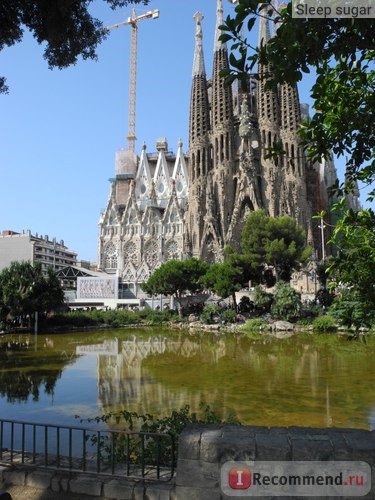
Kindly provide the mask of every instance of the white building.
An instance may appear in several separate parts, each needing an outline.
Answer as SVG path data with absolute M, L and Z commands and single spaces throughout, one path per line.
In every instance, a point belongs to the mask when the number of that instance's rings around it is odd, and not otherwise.
M 59 243 L 54 237 L 51 241 L 47 235 L 44 236 L 32 235 L 30 230 L 19 233 L 9 230 L 3 230 L 0 236 L 0 271 L 5 268 L 15 261 L 28 261 L 32 263 L 41 262 L 43 272 L 47 271 L 48 267 L 52 267 L 56 271 L 63 269 L 67 266 L 76 265 L 77 261 L 77 253 L 68 249 L 65 245 L 62 239 Z

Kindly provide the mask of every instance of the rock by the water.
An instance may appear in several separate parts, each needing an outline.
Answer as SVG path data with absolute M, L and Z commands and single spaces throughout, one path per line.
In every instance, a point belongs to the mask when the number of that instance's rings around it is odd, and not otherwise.
M 271 325 L 271 329 L 273 332 L 276 331 L 294 331 L 295 327 L 295 325 L 287 321 L 276 321 Z

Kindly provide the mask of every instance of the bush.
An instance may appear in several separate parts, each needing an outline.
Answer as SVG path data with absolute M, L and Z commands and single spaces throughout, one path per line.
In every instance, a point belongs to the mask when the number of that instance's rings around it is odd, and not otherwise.
M 58 314 L 46 319 L 43 323 L 43 327 L 57 327 L 55 326 L 82 328 L 92 326 L 98 326 L 107 325 L 114 328 L 130 325 L 146 323 L 154 325 L 170 321 L 176 313 L 173 311 L 158 311 L 146 308 L 138 311 L 133 311 L 125 309 L 111 310 L 87 310 L 73 311 L 63 314 Z
M 205 323 L 206 324 L 211 324 L 215 323 L 215 319 L 218 319 L 220 311 L 219 307 L 215 304 L 206 304 L 204 308 L 200 317 L 201 322 Z
M 196 423 L 230 424 L 241 425 L 235 414 L 231 414 L 224 420 L 211 409 L 209 405 L 202 402 L 199 406 L 199 413 L 191 412 L 189 404 L 178 410 L 174 410 L 170 415 L 162 417 L 146 414 L 140 414 L 124 410 L 117 413 L 111 413 L 87 419 L 80 419 L 80 422 L 104 422 L 111 427 L 114 423 L 115 427 L 121 426 L 122 430 L 153 433 L 166 433 L 166 438 L 171 437 L 177 448 L 178 444 L 178 437 L 187 424 Z M 114 443 L 108 437 L 102 436 L 98 444 L 97 433 L 86 436 L 91 443 L 100 448 L 101 458 L 110 463 L 126 463 L 129 456 L 130 463 L 140 465 L 139 460 L 140 456 L 139 451 L 142 447 L 142 441 L 136 433 L 128 439 L 125 435 Z M 154 440 L 145 440 L 143 444 L 144 460 L 147 465 L 155 465 L 154 460 L 158 455 L 161 465 L 176 467 L 177 449 L 173 455 L 170 438 L 164 441 L 160 441 L 157 447 Z
M 289 284 L 282 282 L 280 282 L 275 286 L 274 301 L 271 308 L 271 313 L 276 317 L 281 319 L 290 321 L 292 319 L 296 318 L 300 313 L 302 307 L 301 298 L 301 294 L 289 285 Z
M 236 321 L 236 312 L 232 309 L 224 309 L 220 314 L 220 319 L 225 323 L 235 323 Z
M 269 330 L 268 329 L 268 325 L 264 320 L 260 318 L 255 318 L 257 319 L 252 319 L 246 322 L 240 329 L 246 333 L 257 333 L 265 331 Z
M 317 318 L 313 321 L 313 331 L 319 333 L 333 333 L 337 332 L 337 326 L 336 321 L 332 316 L 324 315 L 326 316 L 321 316 Z
M 257 310 L 262 314 L 269 312 L 273 301 L 273 296 L 272 294 L 265 291 L 262 287 L 258 285 L 254 288 L 253 301 L 254 304 Z
M 242 296 L 238 305 L 238 312 L 242 314 L 252 312 L 254 309 L 254 304 L 250 299 L 249 297 L 244 295 L 245 296 Z

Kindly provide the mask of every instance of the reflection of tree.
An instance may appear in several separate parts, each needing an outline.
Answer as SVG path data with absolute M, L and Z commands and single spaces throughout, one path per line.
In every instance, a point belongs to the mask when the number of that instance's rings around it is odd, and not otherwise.
M 40 351 L 34 351 L 28 340 L 21 340 L 5 339 L 0 345 L 0 397 L 6 397 L 8 403 L 24 402 L 28 401 L 30 395 L 35 402 L 39 400 L 41 390 L 43 389 L 45 394 L 52 395 L 54 391 L 57 381 L 60 377 L 66 364 L 72 362 L 67 357 L 65 352 L 61 353 L 52 349 Z

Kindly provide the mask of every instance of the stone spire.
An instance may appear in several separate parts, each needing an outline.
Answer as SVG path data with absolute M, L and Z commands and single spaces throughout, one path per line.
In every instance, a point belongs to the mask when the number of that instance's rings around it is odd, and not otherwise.
M 264 179 L 265 201 L 265 208 L 269 215 L 274 216 L 279 215 L 279 197 L 274 195 L 275 190 L 279 189 L 282 180 L 278 178 L 279 171 L 273 159 L 267 157 L 268 150 L 279 138 L 279 114 L 278 95 L 277 88 L 266 89 L 265 87 L 267 80 L 272 74 L 272 67 L 268 64 L 258 64 L 259 81 L 257 87 L 257 95 L 258 119 L 261 147 L 262 178 Z M 259 47 L 264 46 L 270 40 L 269 15 L 270 6 L 267 4 L 262 7 L 259 25 Z
M 258 64 L 258 72 L 263 79 L 258 83 L 258 96 L 259 116 L 260 126 L 265 126 L 274 129 L 270 132 L 274 135 L 279 121 L 278 110 L 277 93 L 273 89 L 269 90 L 264 89 L 266 81 L 264 77 L 272 74 L 272 68 L 268 65 L 264 65 Z M 264 46 L 270 40 L 269 16 L 268 11 L 270 6 L 264 5 L 261 12 L 259 27 L 259 47 Z M 267 144 L 268 147 L 271 144 Z
M 219 30 L 219 26 L 223 24 L 223 13 L 222 0 L 217 0 L 216 18 L 216 22 L 214 40 L 214 51 L 216 51 L 222 48 L 222 43 L 219 39 L 219 38 L 222 33 L 220 29 Z
M 202 25 L 203 15 L 198 11 L 194 16 L 196 24 L 195 41 L 195 49 L 194 53 L 192 83 L 190 106 L 189 135 L 189 143 L 190 147 L 196 146 L 198 141 L 205 137 L 210 128 L 209 111 L 209 103 L 207 87 L 207 83 L 202 44 Z
M 223 15 L 222 0 L 217 0 L 217 4 L 214 55 L 212 82 L 212 123 L 213 133 L 215 134 L 217 128 L 228 127 L 229 123 L 232 122 L 233 116 L 232 89 L 224 86 L 223 78 L 220 75 L 221 70 L 229 68 L 228 53 L 227 48 L 225 43 L 221 43 L 218 39 L 221 33 L 219 27 L 223 22 Z M 229 151 L 231 145 L 226 142 L 231 138 L 224 138 L 225 145 L 222 147 L 227 151 Z
M 190 251 L 194 256 L 200 256 L 200 248 L 203 231 L 203 219 L 206 209 L 205 190 L 205 184 L 207 181 L 207 175 L 212 166 L 210 140 L 210 106 L 208 94 L 208 85 L 205 71 L 204 58 L 202 44 L 202 24 L 203 16 L 199 11 L 193 16 L 196 24 L 195 35 L 195 45 L 190 105 L 189 130 L 189 202 L 187 218 L 187 223 L 188 231 L 190 236 L 189 241 L 191 246 Z
M 195 47 L 193 63 L 193 70 L 192 74 L 193 78 L 198 75 L 206 75 L 205 68 L 203 51 L 202 42 L 203 38 L 202 27 L 202 21 L 204 17 L 200 12 L 196 12 L 194 16 L 193 16 L 195 20 L 196 24 L 195 43 Z
M 269 7 L 265 3 L 261 10 L 259 25 L 259 29 L 258 46 L 260 47 L 263 45 L 267 44 L 270 38 L 270 32 L 268 16 L 268 11 Z

